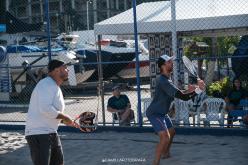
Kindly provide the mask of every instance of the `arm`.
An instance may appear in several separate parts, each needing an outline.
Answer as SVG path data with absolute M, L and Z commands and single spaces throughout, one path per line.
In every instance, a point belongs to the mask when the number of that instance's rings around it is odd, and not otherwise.
M 61 119 L 61 123 L 65 124 L 65 125 L 77 128 L 80 128 L 80 125 L 71 119 L 69 116 L 62 113 L 59 113 L 57 117 L 55 118 L 57 119 Z
M 131 109 L 131 104 L 129 102 L 127 105 L 127 108 Z
M 58 117 L 57 115 L 56 119 L 61 119 L 61 123 L 68 125 L 71 125 L 73 122 L 73 120 L 68 116 L 62 113 L 58 113 Z
M 127 103 L 127 105 L 125 109 L 131 109 L 131 104 L 129 99 L 127 95 L 124 95 Z
M 230 101 L 231 100 L 227 97 L 224 98 L 226 99 L 224 99 L 226 103 L 229 103 Z
M 40 104 L 36 106 L 39 106 L 40 113 L 48 118 L 62 120 L 63 123 L 69 126 L 73 126 L 74 127 L 79 128 L 79 125 L 74 122 L 70 117 L 66 115 L 61 112 L 64 108 L 64 106 L 61 107 L 61 109 L 57 109 L 54 105 L 55 102 L 61 102 L 61 104 L 65 104 L 64 103 L 63 97 L 60 97 L 61 93 L 59 90 L 54 90 L 54 88 L 51 88 L 47 87 L 46 89 L 42 88 L 38 90 L 37 91 L 37 96 L 39 100 L 38 104 Z
M 120 112 L 118 110 L 113 108 L 109 106 L 107 106 L 107 110 L 112 113 L 116 112 Z
M 185 101 L 189 100 L 193 98 L 197 95 L 197 90 L 200 90 L 200 92 L 205 89 L 205 85 L 204 81 L 200 80 L 198 80 L 198 89 L 197 88 L 195 85 L 189 85 L 189 87 L 187 88 L 189 88 L 187 92 L 184 92 L 180 90 L 177 90 L 176 95 L 175 93 L 175 97 Z
M 187 93 L 183 93 L 182 91 L 178 90 L 175 95 L 175 97 L 180 99 L 186 101 L 191 99 L 197 95 L 195 91 Z
M 183 100 L 186 101 L 190 99 L 197 94 L 194 92 L 195 88 L 195 86 L 189 85 L 189 89 L 186 92 L 182 90 L 179 90 L 175 85 L 168 81 L 164 81 L 162 85 L 161 84 L 161 89 L 169 95 L 169 96 L 178 98 Z
M 38 88 L 36 92 L 37 96 L 38 102 L 37 108 L 38 106 L 39 108 L 40 113 L 48 118 L 53 119 L 55 119 L 58 115 L 61 110 L 58 110 L 54 105 L 54 101 L 57 101 L 59 93 L 59 92 L 54 90 L 54 89 L 50 87 L 44 88 L 41 87 L 43 86 L 39 86 L 39 90 Z M 63 101 L 62 99 L 61 101 Z
M 111 97 L 108 101 L 107 106 L 107 110 L 112 113 L 119 112 L 123 109 L 117 109 L 115 108 L 119 108 L 115 106 L 115 101 L 114 97 Z

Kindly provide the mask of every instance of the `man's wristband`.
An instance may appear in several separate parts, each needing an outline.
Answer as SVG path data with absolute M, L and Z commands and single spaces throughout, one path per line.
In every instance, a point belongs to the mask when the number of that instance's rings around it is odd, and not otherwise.
M 194 92 L 197 94 L 199 94 L 203 92 L 199 87 L 197 87 Z

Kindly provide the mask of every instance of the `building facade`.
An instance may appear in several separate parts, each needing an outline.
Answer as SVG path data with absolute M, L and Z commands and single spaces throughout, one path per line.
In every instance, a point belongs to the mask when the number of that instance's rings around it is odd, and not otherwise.
M 132 6 L 132 0 L 49 0 L 49 10 L 51 26 L 52 31 L 60 33 L 65 32 L 79 30 L 92 30 L 95 23 L 103 20 L 113 16 L 131 8 Z M 44 4 L 45 0 L 5 0 L 6 10 L 8 11 L 16 17 L 27 23 L 38 23 L 46 21 L 45 17 L 45 13 L 46 5 Z M 153 0 L 138 0 L 137 3 L 138 4 L 151 1 Z

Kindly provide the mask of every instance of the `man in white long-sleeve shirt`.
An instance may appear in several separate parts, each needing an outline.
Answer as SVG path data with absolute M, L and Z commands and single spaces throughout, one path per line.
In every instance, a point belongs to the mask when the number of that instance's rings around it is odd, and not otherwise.
M 56 60 L 52 60 L 48 65 L 48 77 L 44 78 L 38 83 L 32 93 L 29 106 L 26 123 L 25 132 L 26 139 L 30 148 L 31 156 L 34 165 L 63 165 L 63 153 L 60 139 L 58 136 L 57 131 L 59 123 L 62 122 L 67 125 L 79 128 L 79 126 L 67 115 L 63 113 L 65 106 L 63 95 L 60 86 L 62 83 L 68 79 L 68 70 L 66 65 L 62 61 Z

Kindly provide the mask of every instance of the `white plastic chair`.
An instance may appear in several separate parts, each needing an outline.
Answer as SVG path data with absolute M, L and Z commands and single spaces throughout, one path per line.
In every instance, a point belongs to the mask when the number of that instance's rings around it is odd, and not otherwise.
M 224 111 L 226 104 L 224 100 L 220 98 L 208 98 L 204 100 L 201 105 L 197 112 L 197 116 L 198 122 L 197 120 L 198 126 L 200 125 L 200 121 L 203 121 L 204 123 L 204 125 L 210 125 L 210 122 L 213 121 L 218 121 L 221 127 L 225 126 L 224 125 Z M 205 111 L 206 117 L 204 118 L 202 118 L 201 112 Z
M 184 101 L 179 99 L 175 99 L 174 101 L 175 109 L 176 117 L 175 115 L 175 120 L 177 124 L 181 124 L 180 123 L 182 120 L 184 125 L 188 125 L 189 127 L 190 123 L 189 119 L 190 115 L 190 111 L 193 107 L 193 103 L 192 100 Z
M 142 117 L 142 121 L 143 123 L 143 118 L 146 118 L 146 111 L 150 104 L 151 104 L 152 100 L 152 98 L 142 98 L 141 101 L 141 109 Z

